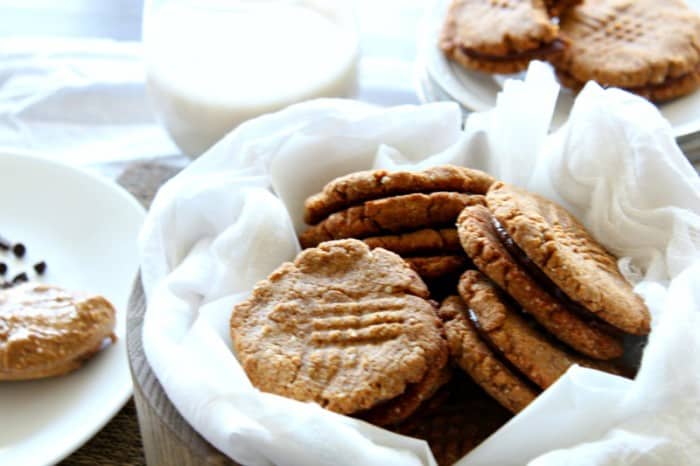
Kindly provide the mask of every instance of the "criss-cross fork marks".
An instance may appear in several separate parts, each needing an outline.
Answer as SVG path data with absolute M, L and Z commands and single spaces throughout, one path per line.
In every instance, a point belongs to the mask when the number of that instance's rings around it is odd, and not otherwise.
M 314 309 L 311 324 L 312 331 L 310 337 L 312 342 L 320 346 L 333 345 L 356 345 L 370 343 L 379 343 L 397 338 L 405 331 L 404 325 L 406 312 L 403 304 L 390 299 L 379 299 L 364 302 L 323 304 Z

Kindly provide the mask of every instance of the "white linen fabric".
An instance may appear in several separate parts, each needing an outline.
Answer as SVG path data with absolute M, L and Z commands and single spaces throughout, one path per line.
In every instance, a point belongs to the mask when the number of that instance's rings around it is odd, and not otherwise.
M 228 323 L 232 306 L 247 296 L 253 285 L 300 250 L 294 233 L 302 230 L 302 201 L 337 175 L 375 167 L 412 169 L 449 162 L 484 169 L 496 176 L 549 197 L 571 208 L 602 243 L 619 256 L 621 269 L 634 283 L 653 313 L 653 328 L 635 381 L 575 366 L 525 410 L 458 463 L 462 465 L 499 465 L 620 464 L 688 464 L 700 455 L 700 340 L 695 336 L 700 317 L 700 179 L 675 144 L 670 128 L 652 105 L 635 96 L 589 84 L 578 97 L 568 123 L 553 135 L 547 133 L 559 89 L 546 66 L 533 62 L 525 82 L 508 82 L 494 111 L 470 115 L 463 131 L 457 105 L 437 104 L 382 109 L 351 101 L 321 100 L 296 105 L 241 125 L 159 191 L 140 237 L 143 282 L 148 298 L 143 337 L 146 356 L 172 402 L 192 426 L 224 453 L 245 465 L 435 465 L 426 444 L 305 403 L 261 392 L 252 387 L 232 351 Z
M 157 121 L 149 105 L 140 42 L 118 42 L 104 39 L 34 38 L 5 38 L 0 41 L 0 149 L 29 152 L 45 157 L 59 159 L 70 164 L 88 165 L 107 162 L 124 161 L 147 157 L 169 156 L 180 153 Z

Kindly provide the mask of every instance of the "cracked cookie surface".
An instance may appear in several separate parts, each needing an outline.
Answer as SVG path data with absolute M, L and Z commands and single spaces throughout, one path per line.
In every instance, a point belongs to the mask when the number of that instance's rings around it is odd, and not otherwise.
M 350 239 L 328 242 L 301 252 L 293 262 L 284 264 L 255 286 L 251 297 L 235 306 L 231 318 L 231 334 L 237 355 L 251 382 L 261 390 L 304 401 L 313 401 L 330 410 L 345 414 L 366 410 L 403 394 L 409 386 L 423 380 L 431 366 L 446 349 L 442 324 L 437 316 L 435 306 L 428 300 L 429 292 L 419 276 L 397 255 L 380 248 L 373 250 L 359 240 Z
M 509 252 L 499 237 L 491 212 L 484 206 L 471 206 L 465 208 L 458 219 L 459 236 L 465 251 L 479 270 L 491 279 L 517 302 L 544 327 L 560 340 L 582 353 L 597 359 L 613 359 L 623 355 L 623 347 L 620 339 L 611 335 L 583 319 L 536 282 Z
M 569 298 L 600 319 L 625 332 L 636 335 L 648 335 L 650 328 L 650 314 L 645 304 L 619 272 L 616 259 L 601 246 L 571 214 L 557 204 L 542 197 L 507 184 L 500 182 L 493 186 L 487 195 L 487 202 L 489 209 L 515 243 L 538 268 Z
M 337 178 L 326 184 L 321 192 L 309 197 L 305 202 L 304 221 L 311 225 L 318 223 L 330 214 L 370 200 L 391 196 L 414 193 L 427 193 L 437 191 L 452 191 L 464 193 L 484 194 L 495 180 L 490 175 L 478 170 L 450 165 L 441 165 L 418 171 L 402 171 L 392 172 L 385 170 L 371 170 L 357 172 Z

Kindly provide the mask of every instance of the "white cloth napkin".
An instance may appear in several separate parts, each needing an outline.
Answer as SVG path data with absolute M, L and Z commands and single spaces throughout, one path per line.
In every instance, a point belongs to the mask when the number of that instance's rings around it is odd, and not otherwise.
M 578 98 L 568 123 L 552 136 L 547 133 L 559 87 L 543 64 L 533 63 L 525 82 L 509 81 L 494 111 L 472 115 L 461 132 L 459 108 L 449 103 L 381 109 L 351 101 L 321 100 L 301 104 L 243 124 L 161 189 L 141 233 L 141 263 L 148 304 L 144 325 L 144 349 L 151 365 L 173 403 L 196 430 L 226 454 L 246 465 L 434 465 L 427 444 L 306 404 L 253 389 L 232 352 L 227 324 L 233 304 L 246 297 L 254 283 L 299 251 L 295 233 L 303 228 L 301 217 L 303 200 L 337 175 L 372 167 L 415 168 L 443 163 L 461 164 L 488 170 L 496 176 L 555 199 L 573 210 L 605 246 L 619 255 L 621 268 L 634 283 L 653 313 L 653 328 L 638 377 L 633 381 L 574 366 L 532 404 L 461 461 L 459 465 L 499 465 L 620 464 L 688 464 L 700 455 L 700 341 L 695 334 L 700 318 L 700 204 L 700 180 L 676 146 L 669 128 L 652 105 L 637 97 L 589 84 Z
M 156 120 L 148 100 L 140 43 L 95 39 L 17 38 L 0 40 L 0 151 L 24 151 L 74 164 L 85 165 L 175 154 L 179 152 Z

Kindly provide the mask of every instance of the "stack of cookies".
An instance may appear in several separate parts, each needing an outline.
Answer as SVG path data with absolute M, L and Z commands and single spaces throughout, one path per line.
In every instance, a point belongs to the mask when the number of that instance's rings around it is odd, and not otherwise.
M 364 171 L 338 178 L 306 201 L 305 219 L 312 225 L 299 237 L 305 248 L 293 262 L 284 264 L 256 286 L 251 297 L 234 308 L 230 328 L 237 355 L 253 384 L 262 390 L 304 401 L 314 401 L 325 408 L 428 440 L 440 464 L 452 464 L 535 398 L 574 364 L 622 375 L 623 335 L 647 335 L 650 324 L 648 309 L 617 270 L 616 259 L 603 249 L 567 211 L 550 201 L 494 179 L 481 171 L 452 166 L 441 166 L 415 172 Z M 439 264 L 452 261 L 451 267 L 420 267 L 421 262 Z
M 481 171 L 451 166 L 439 166 L 419 172 L 402 172 L 390 173 L 383 170 L 358 172 L 334 180 L 325 186 L 322 192 L 309 198 L 305 207 L 305 221 L 312 226 L 299 237 L 303 248 L 313 247 L 325 241 L 349 238 L 361 239 L 371 248 L 381 247 L 399 254 L 421 277 L 437 295 L 445 283 L 454 282 L 461 272 L 467 268 L 469 261 L 460 244 L 455 226 L 457 217 L 466 206 L 484 204 L 484 195 L 494 181 L 492 177 Z
M 512 73 L 525 70 L 532 59 L 548 60 L 553 64 L 563 85 L 578 91 L 590 79 L 606 87 L 619 87 L 657 102 L 664 102 L 690 93 L 700 87 L 700 15 L 690 9 L 683 0 L 559 0 L 452 0 L 439 43 L 447 57 L 469 69 L 493 73 Z

